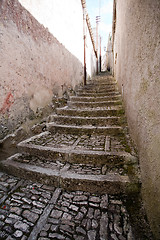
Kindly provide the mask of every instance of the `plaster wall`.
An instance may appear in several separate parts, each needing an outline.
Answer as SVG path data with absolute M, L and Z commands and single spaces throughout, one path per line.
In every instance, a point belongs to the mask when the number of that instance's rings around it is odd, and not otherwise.
M 112 37 L 113 36 L 109 35 L 108 40 L 107 50 L 106 55 L 106 64 L 107 70 L 111 72 L 112 75 L 113 71 L 113 58 L 112 43 Z
M 79 59 L 80 62 L 84 63 L 84 54 L 83 25 L 83 10 L 81 0 L 70 0 L 69 2 L 65 0 L 44 0 L 46 1 L 40 0 L 18 0 L 29 12 L 55 36 L 58 40 L 61 43 L 75 56 Z M 96 58 L 88 27 L 85 21 L 86 45 L 86 61 L 87 71 L 88 77 L 92 77 L 95 73 L 96 69 Z
M 75 56 L 83 63 L 84 59 L 84 53 L 83 30 L 83 10 L 81 0 L 70 0 L 69 2 L 65 0 L 44 0 L 19 0 L 20 3 L 42 24 L 58 39 L 59 43 L 60 42 Z M 94 75 L 96 70 L 96 58 L 89 31 L 87 23 L 85 27 L 86 39 L 86 59 L 87 73 L 90 77 Z
M 62 96 L 65 91 L 69 89 L 74 89 L 76 85 L 80 84 L 83 80 L 83 65 L 79 55 L 76 56 L 68 50 L 42 25 L 16 0 L 2 0 L 0 3 L 0 54 L 1 58 L 0 65 L 0 138 L 4 137 L 9 131 L 15 128 L 28 119 L 36 117 L 40 110 L 53 105 L 52 98 Z M 72 39 L 72 45 L 79 49 L 78 43 L 74 44 Z M 76 31 L 81 31 L 81 27 L 78 26 Z
M 88 27 L 86 24 L 86 65 L 87 77 L 89 78 L 95 75 L 96 73 L 96 58 L 94 49 L 92 43 Z
M 131 135 L 138 148 L 142 183 L 142 190 L 143 198 L 148 217 L 149 220 L 156 239 L 160 239 L 160 0 L 115 0 L 116 11 L 114 11 L 115 17 L 115 24 L 114 47 L 114 73 L 120 89 L 123 93 L 124 102 Z
M 83 11 L 82 7 L 81 0 L 72 0 L 68 1 L 64 0 L 27 0 L 19 0 L 20 3 L 33 15 L 35 19 L 50 31 L 57 39 L 60 42 L 74 55 L 83 63 Z

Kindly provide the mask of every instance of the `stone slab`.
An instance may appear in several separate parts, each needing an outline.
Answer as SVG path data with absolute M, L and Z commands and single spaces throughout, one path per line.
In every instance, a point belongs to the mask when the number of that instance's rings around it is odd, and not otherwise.
M 61 108 L 57 108 L 56 110 L 57 114 L 62 115 L 74 116 L 89 117 L 99 117 L 116 116 L 121 116 L 124 112 L 121 107 L 117 106 L 119 107 L 98 108 L 91 109 L 93 108 L 80 109 L 74 108 L 76 109 L 65 107 Z
M 123 164 L 123 163 L 128 164 L 134 164 L 137 162 L 137 158 L 128 153 L 122 152 L 109 152 L 92 150 L 92 151 L 81 149 L 80 150 L 72 148 L 70 148 L 67 146 L 63 148 L 58 148 L 43 146 L 37 144 L 33 144 L 32 141 L 38 137 L 43 136 L 40 134 L 22 142 L 18 144 L 18 148 L 20 152 L 23 152 L 28 153 L 34 155 L 41 155 L 49 159 L 52 159 L 52 161 L 57 161 L 55 160 L 60 159 L 62 162 L 67 161 L 73 163 L 82 163 L 95 164 L 99 165 L 104 164 L 112 165 Z M 42 134 L 47 134 L 47 132 Z
M 86 95 L 86 97 L 70 96 L 70 101 L 79 102 L 93 102 L 91 103 L 95 102 L 99 102 L 108 101 L 115 100 L 113 101 L 117 100 L 121 100 L 121 95 L 113 95 L 115 96 L 111 96 L 97 97 L 87 97 Z
M 54 122 L 62 124 L 79 125 L 87 125 L 100 126 L 104 126 L 111 125 L 109 126 L 118 125 L 120 124 L 120 117 L 112 116 L 114 117 L 107 116 L 109 117 L 90 117 L 72 116 L 68 116 L 70 117 L 63 115 L 50 115 L 49 118 L 49 122 Z
M 114 136 L 121 135 L 123 134 L 122 127 L 118 126 L 89 126 L 85 125 L 81 126 L 68 125 L 64 125 L 53 123 L 48 123 L 47 126 L 47 130 L 53 133 L 60 132 L 74 134 L 82 134 L 80 135 L 87 134 L 108 134 Z
M 100 93 L 96 92 L 98 93 L 94 92 L 96 93 L 90 92 L 91 93 L 87 92 L 78 92 L 77 91 L 76 96 L 80 96 L 89 97 L 87 96 L 92 97 L 97 97 L 112 96 L 119 95 L 119 92 L 118 91 L 116 92 L 112 90 L 113 91 L 106 92 L 108 93 L 104 92 Z
M 0 164 L 1 168 L 7 172 L 23 178 L 30 179 L 33 181 L 38 181 L 44 184 L 47 184 L 58 187 L 60 186 L 65 189 L 72 190 L 82 190 L 87 189 L 85 191 L 93 192 L 98 193 L 104 193 L 104 192 L 108 193 L 117 194 L 125 192 L 129 187 L 131 185 L 138 184 L 135 182 L 130 182 L 128 176 L 120 176 L 122 175 L 111 173 L 113 174 L 99 175 L 87 175 L 79 174 L 71 172 L 66 168 L 66 170 L 56 170 L 54 171 L 48 168 L 46 168 L 35 166 L 14 161 L 14 157 L 12 157 L 7 160 L 1 162 Z
M 111 100 L 109 101 L 89 102 L 90 101 L 86 102 L 84 102 L 78 101 L 80 102 L 74 101 L 69 101 L 67 102 L 69 107 L 72 107 L 85 108 L 83 107 L 88 108 L 86 107 L 91 108 L 100 107 L 113 106 L 120 105 L 123 103 L 120 101 L 116 101 L 112 100 L 111 102 Z

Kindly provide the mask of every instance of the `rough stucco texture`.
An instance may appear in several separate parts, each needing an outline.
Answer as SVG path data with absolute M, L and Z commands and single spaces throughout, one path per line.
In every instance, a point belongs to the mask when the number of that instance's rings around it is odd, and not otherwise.
M 112 43 L 112 38 L 109 34 L 108 41 L 107 49 L 106 56 L 107 60 L 106 61 L 107 70 L 111 72 L 112 75 L 113 73 L 113 58 Z
M 83 24 L 83 10 L 81 0 L 68 0 L 70 1 L 62 0 L 28 0 L 30 1 L 22 0 L 18 0 L 34 17 L 38 22 L 42 24 L 49 29 L 50 33 L 54 35 L 58 41 L 64 45 L 67 49 L 83 63 L 84 59 L 84 50 L 83 29 L 84 31 Z M 87 23 L 85 28 L 86 36 L 86 59 L 87 71 L 88 77 L 95 75 L 96 69 L 96 58 L 91 40 L 90 34 L 89 33 Z
M 34 19 L 28 11 L 23 8 L 17 0 L 7 1 L 0 0 L 0 54 L 1 58 L 0 67 L 0 117 L 1 125 L 0 132 L 1 138 L 5 128 L 12 129 L 19 123 L 29 116 L 35 113 L 37 109 L 46 107 L 51 102 L 53 95 L 61 96 L 66 88 L 73 88 L 83 80 L 83 67 L 81 62 L 74 56 L 61 44 L 40 24 Z
M 139 153 L 141 174 L 142 178 L 143 193 L 143 197 L 148 216 L 151 226 L 156 238 L 160 240 L 160 1 L 158 0 L 123 0 L 117 1 L 116 14 L 116 28 L 114 46 L 114 73 L 120 88 L 124 94 L 124 98 L 130 131 L 134 140 L 137 145 Z

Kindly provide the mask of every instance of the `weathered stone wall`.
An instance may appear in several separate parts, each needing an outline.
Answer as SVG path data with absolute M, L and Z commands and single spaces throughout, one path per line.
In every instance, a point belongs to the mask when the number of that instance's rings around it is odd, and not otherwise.
M 43 112 L 47 108 L 52 109 L 52 98 L 62 96 L 67 90 L 72 89 L 83 81 L 83 14 L 81 2 L 80 0 L 75 1 L 71 12 L 68 12 L 68 21 L 67 23 L 63 17 L 63 12 L 66 12 L 65 7 L 59 16 L 60 17 L 52 22 L 54 27 L 56 26 L 64 37 L 64 41 L 61 44 L 56 38 L 56 29 L 52 29 L 55 35 L 47 27 L 47 23 L 36 20 L 19 2 L 23 2 L 24 1 L 12 0 L 0 0 L 0 53 L 1 57 L 0 70 L 0 139 L 15 128 L 21 125 L 21 123 L 29 119 L 33 119 Z M 41 12 L 44 1 L 38 1 L 35 9 L 43 18 L 43 20 L 48 20 L 49 16 L 54 16 L 56 15 L 51 11 L 54 10 L 54 6 L 48 6 L 48 12 L 43 11 Z M 68 29 L 69 22 L 74 10 L 75 23 L 77 28 Z M 72 39 L 66 39 L 70 32 L 72 35 Z M 59 0 L 58 6 L 62 11 L 62 7 Z M 76 25 L 79 18 L 81 22 L 81 25 Z M 26 1 L 32 6 L 31 2 L 37 2 L 35 1 Z M 81 39 L 76 41 L 77 35 Z M 74 39 L 73 32 L 76 37 Z M 58 21 L 61 17 L 61 22 Z M 67 31 L 63 32 L 65 28 Z M 49 1 L 53 3 L 54 1 Z
M 160 239 L 160 1 L 158 0 L 123 0 L 119 1 L 117 0 L 113 20 L 113 33 L 115 30 L 114 41 L 114 72 L 115 76 L 118 81 L 119 87 L 123 93 L 124 101 L 126 109 L 126 113 L 132 137 L 137 145 L 139 153 L 143 192 L 143 197 L 149 220 L 153 231 L 157 239 Z

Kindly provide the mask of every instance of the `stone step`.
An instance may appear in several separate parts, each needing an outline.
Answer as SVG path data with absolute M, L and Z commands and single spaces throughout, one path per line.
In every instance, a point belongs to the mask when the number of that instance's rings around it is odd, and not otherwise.
M 109 93 L 114 91 L 117 89 L 114 87 L 102 88 L 98 88 L 92 87 L 94 88 L 87 88 L 89 89 L 86 88 L 78 89 L 77 94 L 86 93 L 94 93 L 92 94 L 97 93 L 95 94 L 99 93 L 97 94 L 105 93 L 107 96 L 108 91 Z
M 87 191 L 91 193 L 102 193 L 113 194 L 127 193 L 133 189 L 138 189 L 139 185 L 137 181 L 131 181 L 127 175 L 121 175 L 117 173 L 111 172 L 103 174 L 95 174 L 94 166 L 92 166 L 88 172 L 79 172 L 78 167 L 67 163 L 63 165 L 59 166 L 55 165 L 49 166 L 43 166 L 36 164 L 35 166 L 34 162 L 29 159 L 29 163 L 26 155 L 17 154 L 4 161 L 0 162 L 0 165 L 3 170 L 10 174 L 11 173 L 16 176 L 24 178 L 51 186 L 60 187 L 66 190 L 73 191 Z
M 99 117 L 116 116 L 121 116 L 119 115 L 124 114 L 122 107 L 118 106 L 114 107 L 102 108 L 85 108 L 87 109 L 70 108 L 68 106 L 61 108 L 57 108 L 56 111 L 58 115 L 78 116 L 83 117 Z
M 121 95 L 113 95 L 115 96 L 111 96 L 97 97 L 84 97 L 72 96 L 70 97 L 70 101 L 77 102 L 97 102 L 112 101 L 120 101 L 121 99 Z
M 125 152 L 125 148 L 121 145 L 120 140 L 118 143 L 118 137 L 114 138 L 110 138 L 109 136 L 101 135 L 84 135 L 80 136 L 68 134 L 61 134 L 57 133 L 53 135 L 49 132 L 46 131 L 38 135 L 32 137 L 18 144 L 18 150 L 22 153 L 27 153 L 31 155 L 35 155 L 42 156 L 47 159 L 48 157 L 53 163 L 57 160 L 62 162 L 66 162 L 82 164 L 93 164 L 97 166 L 100 165 L 105 164 L 109 166 L 121 166 L 131 164 L 135 164 L 136 158 L 129 153 Z
M 115 79 L 113 77 L 109 77 L 105 78 L 99 77 L 101 78 L 94 78 L 90 80 L 87 80 L 87 85 L 90 84 L 88 85 L 93 84 L 103 84 L 101 85 L 106 84 L 104 85 L 109 84 L 113 84 L 111 83 L 116 84 L 117 83 Z
M 101 81 L 94 81 L 90 80 L 92 81 L 87 81 L 87 85 L 84 87 L 90 87 L 94 86 L 99 87 L 99 86 L 102 87 L 105 86 L 103 87 L 112 86 L 117 86 L 117 82 L 113 80 L 111 80 L 105 81 L 107 80 Z
M 78 91 L 76 92 L 76 96 L 80 96 L 83 97 L 81 96 L 88 97 L 101 97 L 112 96 L 116 96 L 120 94 L 118 91 L 115 91 L 111 90 L 113 91 L 98 93 L 100 92 L 95 93 L 97 92 L 92 93 L 94 92 L 86 92 L 80 91 L 82 92 Z
M 53 134 L 57 132 L 60 132 L 74 134 L 103 134 L 115 136 L 116 135 L 121 135 L 123 134 L 122 127 L 118 126 L 98 126 L 80 125 L 82 126 L 67 125 L 57 124 L 52 122 L 47 124 L 47 130 L 51 132 Z
M 120 117 L 113 117 L 115 116 L 109 117 L 88 117 L 72 116 L 54 115 L 50 115 L 49 117 L 49 121 L 51 122 L 55 122 L 61 124 L 65 124 L 81 125 L 87 125 L 100 126 L 104 126 L 111 125 L 111 126 L 115 125 L 119 125 L 121 121 L 120 122 Z
M 102 88 L 105 87 L 103 88 L 107 87 L 106 88 L 111 86 L 115 87 L 113 86 L 117 86 L 117 83 L 114 81 L 102 81 L 104 82 L 98 81 L 89 81 L 86 83 L 88 84 L 83 87 L 85 88 L 89 88 L 96 87 L 100 88 L 98 87 Z
M 75 103 L 72 99 L 72 101 L 68 101 L 67 103 L 69 107 L 70 107 L 87 108 L 85 107 L 89 108 L 102 107 L 109 106 L 113 106 L 120 105 L 123 103 L 120 101 L 112 101 L 114 100 L 110 101 L 94 102 L 79 102 L 75 101 Z
M 117 85 L 115 84 L 108 84 L 106 85 L 102 84 L 104 85 L 98 84 L 89 84 L 91 85 L 82 86 L 84 87 L 79 87 L 79 89 L 77 90 L 81 91 L 85 91 L 89 92 L 91 91 L 100 92 L 113 90 L 117 89 Z

